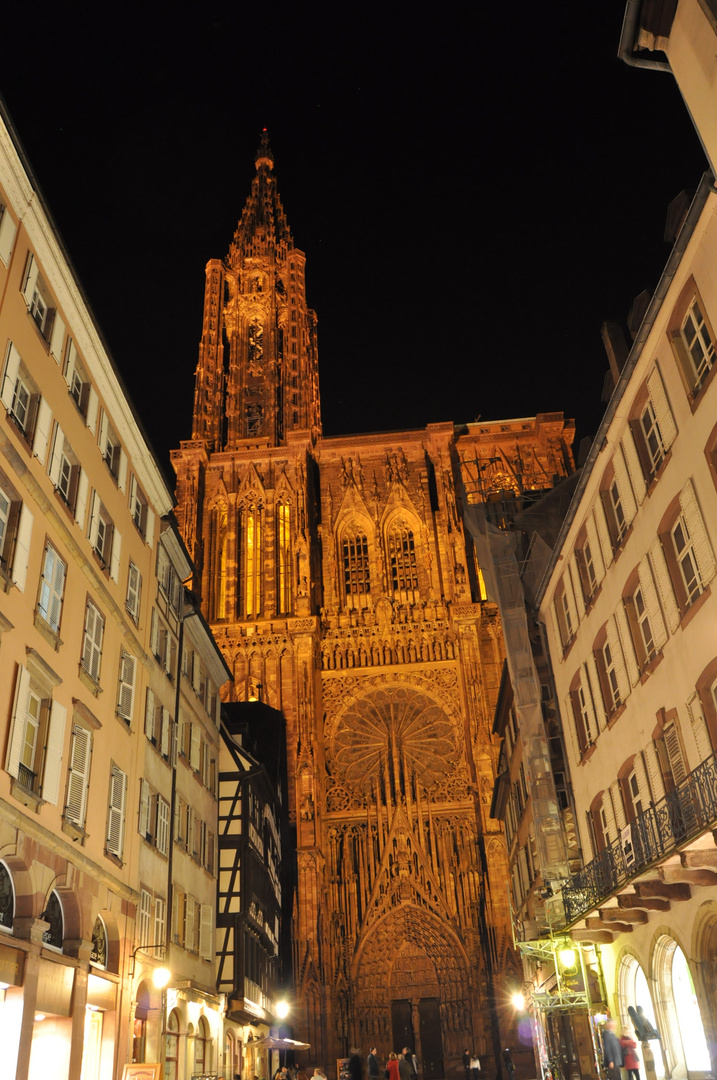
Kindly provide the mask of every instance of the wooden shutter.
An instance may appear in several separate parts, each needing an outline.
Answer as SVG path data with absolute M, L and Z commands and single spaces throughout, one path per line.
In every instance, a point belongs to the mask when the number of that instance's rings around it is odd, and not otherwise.
M 41 397 L 38 406 L 35 424 L 35 430 L 33 444 L 33 455 L 44 465 L 46 458 L 48 445 L 52 422 L 52 412 L 48 403 L 44 397 Z
M 639 580 L 651 630 L 656 649 L 661 649 L 667 639 L 668 635 L 659 602 L 651 568 L 648 558 L 643 558 L 640 563 L 638 569 Z
M 8 348 L 2 384 L 0 391 L 0 399 L 5 407 L 9 411 L 12 407 L 15 388 L 18 376 L 21 359 L 19 352 L 14 345 L 10 342 Z
M 90 386 L 88 396 L 86 419 L 87 426 L 94 436 L 96 430 L 99 405 L 99 399 L 94 387 Z
M 17 671 L 13 712 L 13 723 L 12 732 L 8 745 L 6 764 L 6 771 L 17 780 L 19 773 L 19 768 L 25 736 L 25 729 L 30 683 L 29 671 L 23 665 L 17 665 Z
M 12 580 L 20 592 L 24 592 L 26 580 L 33 523 L 33 516 L 27 507 L 23 503 L 20 513 L 12 570 Z
M 156 845 L 161 854 L 167 855 L 169 846 L 169 816 L 170 808 L 168 803 L 162 798 L 158 796 L 157 804 Z
M 599 540 L 600 549 L 604 565 L 606 569 L 612 564 L 614 554 L 602 499 L 598 497 L 593 507 L 593 511 L 596 530 Z
M 123 651 L 121 655 L 118 700 L 117 712 L 127 723 L 131 722 L 132 716 L 136 669 L 136 658 Z
M 201 730 L 198 724 L 192 722 L 191 727 L 190 756 L 189 760 L 191 768 L 196 771 L 199 771 L 201 758 Z
M 683 782 L 687 775 L 687 770 L 682 751 L 677 725 L 673 722 L 666 724 L 663 733 L 664 743 L 669 762 L 674 784 L 678 785 Z
M 98 681 L 99 674 L 104 622 L 103 618 L 99 611 L 92 603 L 88 602 L 87 607 L 82 662 L 85 669 L 94 681 Z
M 191 951 L 196 951 L 195 932 L 195 909 L 196 903 L 193 897 L 187 895 L 185 903 L 185 914 L 184 937 L 185 948 Z
M 593 512 L 591 511 L 586 520 L 586 533 L 590 548 L 597 583 L 600 584 L 605 575 L 605 565 L 603 557 L 602 547 L 599 540 Z
M 107 412 L 103 410 L 100 417 L 100 421 L 98 441 L 99 447 L 103 458 L 105 458 L 107 453 L 108 445 L 109 421 Z
M 172 920 L 173 936 L 175 943 L 181 946 L 185 945 L 184 926 L 184 915 L 186 899 L 184 891 L 175 884 L 173 885 L 172 909 Z
M 212 959 L 212 906 L 207 904 L 202 904 L 200 908 L 200 930 L 199 951 L 202 958 L 208 961 Z
M 161 727 L 160 752 L 164 757 L 168 758 L 170 754 L 170 736 L 171 732 L 170 715 L 167 708 L 162 707 L 161 716 Z
M 637 510 L 637 505 L 630 481 L 621 446 L 617 445 L 613 458 L 614 473 L 626 522 L 627 526 L 633 521 Z
M 89 484 L 87 473 L 80 467 L 78 478 L 76 502 L 74 516 L 77 523 L 83 530 L 86 511 L 87 500 L 87 496 Z
M 674 633 L 680 621 L 680 613 L 675 596 L 664 552 L 661 541 L 658 537 L 651 545 L 649 553 L 660 600 L 670 632 Z
M 577 617 L 574 628 L 574 632 L 577 632 L 579 622 L 583 617 L 585 613 L 585 605 L 580 576 L 575 553 L 573 551 L 568 562 L 568 572 L 565 577 L 570 579 L 571 587 L 577 612 Z M 566 588 L 569 583 L 566 579 Z
M 123 849 L 126 791 L 127 778 L 125 773 L 114 764 L 111 771 L 110 794 L 108 821 L 107 850 L 121 859 Z
M 631 685 L 635 687 L 640 677 L 640 672 L 637 661 L 631 632 L 624 606 L 621 601 L 615 611 L 615 619 L 628 675 Z
M 30 254 L 28 259 L 22 292 L 28 308 L 30 307 L 33 299 L 38 275 L 38 267 L 33 254 Z
M 612 657 L 618 685 L 621 702 L 626 701 L 631 689 L 621 645 L 614 617 L 610 617 L 606 624 L 606 634 Z
M 146 696 L 145 719 L 145 734 L 148 739 L 153 742 L 155 741 L 155 701 L 154 692 L 148 687 Z
M 122 536 L 115 526 L 112 530 L 112 546 L 110 564 L 110 576 L 115 582 L 119 582 Z
M 67 711 L 66 707 L 53 699 L 50 714 L 43 778 L 42 796 L 45 801 L 53 805 L 57 805 L 59 794 L 60 775 Z
M 62 356 L 62 347 L 64 342 L 65 332 L 65 325 L 57 310 L 55 313 L 50 340 L 50 351 L 58 364 Z
M 17 227 L 11 216 L 7 207 L 3 207 L 0 219 L 0 260 L 7 266 L 9 263 L 14 239 Z
M 642 802 L 643 811 L 649 808 L 651 800 L 651 795 L 645 763 L 642 754 L 638 753 L 635 758 L 634 765 L 634 769 L 637 781 L 640 798 Z
M 52 482 L 55 487 L 59 485 L 60 468 L 63 455 L 65 439 L 64 434 L 59 424 L 56 424 L 53 437 L 49 468 L 49 475 Z
M 646 746 L 644 752 L 645 762 L 651 790 L 652 800 L 656 803 L 665 796 L 665 787 L 657 749 L 654 742 L 650 741 Z
M 139 570 L 135 564 L 130 561 L 128 575 L 128 582 L 126 606 L 129 612 L 135 621 L 138 621 L 140 608 L 141 586 L 141 576 Z
M 646 493 L 646 483 L 632 431 L 629 427 L 625 433 L 621 442 L 628 474 L 638 505 L 642 503 Z
M 96 550 L 98 540 L 100 516 L 101 501 L 96 490 L 93 490 L 90 500 L 90 511 L 89 532 L 88 534 L 91 547 Z
M 151 623 L 150 644 L 151 650 L 155 657 L 159 656 L 159 622 L 156 609 L 152 607 Z
M 143 777 L 140 781 L 140 794 L 138 831 L 143 838 L 147 839 L 151 839 L 151 793 L 149 785 Z
M 716 567 L 714 556 L 697 500 L 692 481 L 688 481 L 680 494 L 680 502 L 689 533 L 692 541 L 700 577 L 703 587 L 707 585 L 715 575 Z
M 67 803 L 65 811 L 65 816 L 79 826 L 83 826 L 85 821 L 91 752 L 91 733 L 86 729 L 76 724 L 73 728 L 67 796 Z
M 126 490 L 126 486 L 128 467 L 128 461 L 127 456 L 123 448 L 120 446 L 119 453 L 119 460 L 117 478 L 118 487 L 120 491 L 125 492 Z
M 675 439 L 677 432 L 675 424 L 659 369 L 655 367 L 647 380 L 648 391 L 653 407 L 665 451 L 667 451 Z
M 705 760 L 713 753 L 712 744 L 699 695 L 695 692 L 687 701 L 687 706 L 691 727 L 701 762 Z
M 618 832 L 624 828 L 627 822 L 622 794 L 622 790 L 620 782 L 617 779 L 610 784 L 609 793 L 615 822 Z
M 151 549 L 153 547 L 154 535 L 155 515 L 151 508 L 148 506 L 146 510 L 145 540 L 147 544 Z

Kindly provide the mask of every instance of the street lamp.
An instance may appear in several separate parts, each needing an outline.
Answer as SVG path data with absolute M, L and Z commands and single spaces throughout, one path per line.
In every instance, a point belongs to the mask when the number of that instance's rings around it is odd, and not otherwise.
M 280 1020 L 285 1020 L 290 1011 L 290 1004 L 285 1000 L 281 1000 L 275 1004 L 275 1015 Z

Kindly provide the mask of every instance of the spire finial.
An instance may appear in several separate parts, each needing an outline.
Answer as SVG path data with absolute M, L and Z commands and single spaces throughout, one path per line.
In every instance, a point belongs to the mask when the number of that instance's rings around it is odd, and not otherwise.
M 260 146 L 255 157 L 255 165 L 258 170 L 263 164 L 271 170 L 274 166 L 274 157 L 269 144 L 268 130 L 265 127 L 262 131 Z

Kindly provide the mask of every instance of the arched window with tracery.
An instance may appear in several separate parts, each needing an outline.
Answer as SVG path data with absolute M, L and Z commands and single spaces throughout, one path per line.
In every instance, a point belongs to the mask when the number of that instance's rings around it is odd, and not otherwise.
M 11 929 L 13 925 L 14 909 L 15 904 L 12 878 L 9 871 L 4 863 L 0 862 L 0 927 L 7 929 Z
M 211 1052 L 210 1033 L 206 1019 L 200 1015 L 197 1025 L 194 1041 L 194 1073 L 203 1074 L 210 1071 L 211 1059 Z
M 262 567 L 263 509 L 258 500 L 245 504 L 240 511 L 241 548 L 240 553 L 241 590 L 242 594 L 241 599 L 242 612 L 245 618 L 258 617 L 262 611 Z
M 289 502 L 282 500 L 277 504 L 276 521 L 276 561 L 277 583 L 277 606 L 279 615 L 291 612 L 292 583 L 291 578 L 291 514 Z
M 165 1065 L 164 1074 L 165 1080 L 177 1080 L 178 1072 L 179 1028 L 179 1018 L 176 1010 L 172 1010 L 167 1020 L 165 1035 Z
M 343 587 L 348 607 L 358 607 L 365 606 L 367 598 L 370 593 L 370 573 L 368 540 L 366 535 L 359 526 L 351 525 L 346 528 L 343 534 L 341 550 L 343 569 Z
M 223 504 L 218 504 L 211 510 L 210 529 L 210 546 L 209 587 L 211 618 L 218 622 L 227 618 L 226 572 L 227 566 L 227 507 Z
M 391 525 L 388 534 L 389 578 L 392 592 L 405 602 L 412 602 L 418 596 L 418 574 L 414 535 L 412 530 L 405 521 L 397 520 Z

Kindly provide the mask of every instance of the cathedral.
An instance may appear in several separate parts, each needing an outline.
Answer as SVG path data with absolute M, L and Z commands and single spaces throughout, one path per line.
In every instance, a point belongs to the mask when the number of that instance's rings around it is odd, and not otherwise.
M 419 430 L 326 437 L 322 436 L 316 315 L 306 303 L 304 254 L 295 244 L 277 189 L 273 155 L 265 132 L 255 160 L 256 175 L 226 258 L 208 261 L 191 437 L 173 452 L 180 528 L 196 567 L 195 591 L 233 676 L 233 700 L 262 700 L 286 717 L 289 803 L 298 869 L 293 923 L 296 1036 L 311 1044 L 310 1059 L 329 1069 L 356 1044 L 364 1056 L 376 1044 L 380 1059 L 408 1044 L 415 1049 L 425 1080 L 458 1074 L 466 1046 L 484 1057 L 489 1077 L 501 1046 L 521 1047 L 509 994 L 522 987 L 521 967 L 513 951 L 508 892 L 508 862 L 502 826 L 489 815 L 499 747 L 491 731 L 505 653 L 496 606 L 486 598 L 483 577 L 461 515 L 466 502 L 543 492 L 572 470 L 573 425 L 558 412 L 499 422 L 435 423 Z

